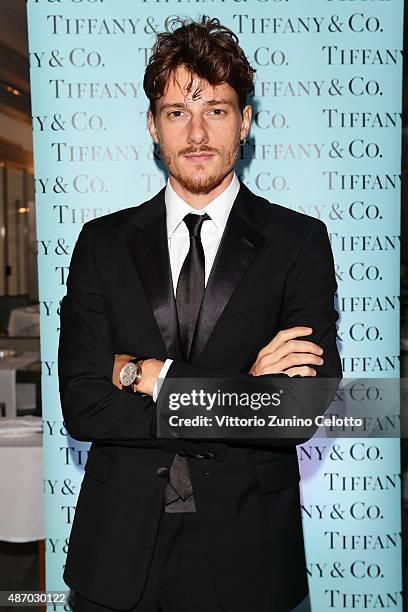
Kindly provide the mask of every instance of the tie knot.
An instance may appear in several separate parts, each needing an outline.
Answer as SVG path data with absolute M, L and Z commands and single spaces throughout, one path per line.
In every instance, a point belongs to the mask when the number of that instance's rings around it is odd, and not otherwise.
M 209 215 L 206 212 L 202 215 L 191 213 L 185 216 L 183 220 L 188 228 L 190 236 L 196 237 L 200 236 L 201 227 L 204 221 L 210 219 Z

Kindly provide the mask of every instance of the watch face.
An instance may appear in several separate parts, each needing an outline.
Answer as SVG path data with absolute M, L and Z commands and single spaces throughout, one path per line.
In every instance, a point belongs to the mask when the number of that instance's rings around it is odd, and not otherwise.
M 136 375 L 137 369 L 135 363 L 130 362 L 124 366 L 121 370 L 119 376 L 121 384 L 126 387 L 132 385 L 136 379 Z

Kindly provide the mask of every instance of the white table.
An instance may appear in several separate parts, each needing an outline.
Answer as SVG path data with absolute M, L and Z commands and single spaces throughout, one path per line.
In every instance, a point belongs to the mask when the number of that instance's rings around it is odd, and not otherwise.
M 39 360 L 39 352 L 25 352 L 14 357 L 0 359 L 0 403 L 4 402 L 6 406 L 5 416 L 16 416 L 18 402 L 16 380 L 16 370 L 17 370 Z M 34 395 L 34 403 L 35 401 L 35 386 L 30 384 L 31 390 L 29 390 Z M 27 402 L 29 398 L 22 398 L 22 401 Z M 30 385 L 23 385 L 28 387 Z
M 11 309 L 8 326 L 8 336 L 39 336 L 39 304 L 36 305 L 24 306 Z
M 41 540 L 45 538 L 44 516 L 43 465 L 42 433 L 32 433 L 27 435 L 11 436 L 0 435 L 0 488 L 2 501 L 0 505 L 0 540 L 17 543 Z

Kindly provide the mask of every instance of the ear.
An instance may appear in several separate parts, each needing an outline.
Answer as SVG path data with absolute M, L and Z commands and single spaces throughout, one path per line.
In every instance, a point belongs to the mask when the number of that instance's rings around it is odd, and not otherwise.
M 243 140 L 247 137 L 250 127 L 252 116 L 252 106 L 248 105 L 244 107 L 242 115 L 242 121 L 240 131 L 240 139 Z
M 152 112 L 149 109 L 147 117 L 148 127 L 149 132 L 153 140 L 156 144 L 159 144 L 159 141 L 157 129 L 155 124 L 155 120 Z

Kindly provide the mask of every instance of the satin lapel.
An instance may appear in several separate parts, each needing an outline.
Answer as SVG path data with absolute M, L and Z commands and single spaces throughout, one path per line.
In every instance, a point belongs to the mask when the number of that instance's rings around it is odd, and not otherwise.
M 246 272 L 263 247 L 266 237 L 253 226 L 257 223 L 262 224 L 263 214 L 256 215 L 256 197 L 245 186 L 241 185 L 240 191 L 232 209 L 208 280 L 195 331 L 189 357 L 189 362 L 197 363 L 223 310 Z
M 128 237 L 128 245 L 132 258 L 140 279 L 150 303 L 152 311 L 170 358 L 181 359 L 181 349 L 177 314 L 172 282 L 168 245 L 163 190 L 150 202 L 142 206 L 151 207 L 141 211 L 142 215 L 136 216 L 133 229 Z

